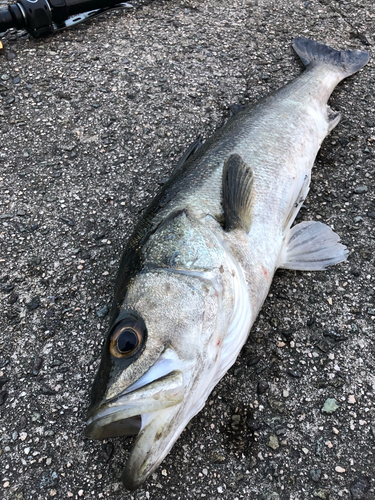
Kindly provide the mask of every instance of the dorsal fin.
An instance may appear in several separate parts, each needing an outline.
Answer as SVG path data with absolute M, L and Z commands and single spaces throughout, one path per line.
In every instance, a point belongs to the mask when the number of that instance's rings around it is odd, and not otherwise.
M 177 164 L 172 173 L 172 175 L 174 174 L 183 167 L 190 158 L 199 150 L 202 145 L 201 137 L 199 136 L 185 151 L 180 159 Z
M 254 195 L 253 187 L 254 175 L 252 170 L 243 160 L 239 154 L 231 154 L 224 163 L 223 174 L 223 203 L 225 222 L 225 230 L 230 231 L 236 229 L 241 229 L 248 233 L 250 229 L 252 216 L 252 206 Z

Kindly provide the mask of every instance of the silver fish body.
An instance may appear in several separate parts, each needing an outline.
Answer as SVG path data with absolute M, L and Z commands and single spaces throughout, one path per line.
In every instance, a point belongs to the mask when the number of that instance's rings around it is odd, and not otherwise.
M 368 61 L 368 54 L 360 51 L 337 51 L 307 39 L 294 39 L 294 47 L 307 67 L 302 75 L 282 89 L 252 106 L 246 107 L 233 117 L 204 144 L 194 146 L 189 158 L 180 165 L 146 212 L 127 245 L 118 274 L 109 330 L 100 367 L 94 384 L 86 431 L 86 435 L 97 439 L 139 432 L 125 469 L 123 480 L 126 488 L 138 488 L 164 458 L 192 417 L 202 409 L 209 394 L 235 360 L 267 295 L 275 270 L 280 267 L 304 270 L 323 269 L 329 265 L 345 260 L 348 252 L 332 229 L 320 223 L 306 222 L 291 226 L 308 192 L 312 165 L 322 142 L 341 117 L 326 105 L 331 93 L 340 80 L 359 70 Z

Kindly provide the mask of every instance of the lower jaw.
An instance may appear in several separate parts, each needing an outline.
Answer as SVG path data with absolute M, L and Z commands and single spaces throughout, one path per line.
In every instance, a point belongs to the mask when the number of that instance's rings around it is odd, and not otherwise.
M 142 418 L 139 414 L 135 416 L 109 423 L 105 425 L 99 426 L 95 425 L 95 421 L 88 425 L 85 430 L 85 435 L 92 439 L 99 439 L 113 438 L 117 437 L 134 435 L 138 434 L 141 429 L 142 423 Z

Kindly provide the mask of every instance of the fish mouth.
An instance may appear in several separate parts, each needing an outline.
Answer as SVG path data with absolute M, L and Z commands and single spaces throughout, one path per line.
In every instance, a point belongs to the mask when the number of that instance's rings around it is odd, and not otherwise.
M 152 414 L 173 406 L 177 405 L 183 401 L 184 380 L 182 371 L 178 370 L 174 370 L 169 373 L 149 383 L 136 388 L 129 392 L 129 388 L 117 397 L 104 403 L 92 412 L 88 417 L 85 432 L 86 437 L 94 439 L 102 439 L 137 434 L 144 426 L 146 422 L 152 419 Z

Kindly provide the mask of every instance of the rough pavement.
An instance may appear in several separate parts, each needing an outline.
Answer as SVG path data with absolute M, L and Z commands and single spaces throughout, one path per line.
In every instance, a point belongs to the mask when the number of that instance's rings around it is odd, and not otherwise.
M 344 1 L 172 0 L 135 5 L 132 11 L 116 11 L 49 38 L 34 40 L 23 33 L 7 33 L 0 57 L 0 247 L 0 473 L 0 499 L 88 498 L 135 499 L 252 499 L 256 500 L 375 499 L 375 358 L 374 245 L 375 105 L 374 2 L 367 0 Z M 163 463 L 139 492 L 127 493 L 119 481 L 132 438 L 95 442 L 83 438 L 84 416 L 107 325 L 106 308 L 111 303 L 112 289 L 121 251 L 141 213 L 173 169 L 181 153 L 199 135 L 206 138 L 227 119 L 230 105 L 251 102 L 285 84 L 303 70 L 289 43 L 297 35 L 313 38 L 339 48 L 369 49 L 372 58 L 367 67 L 338 86 L 330 104 L 344 114 L 341 123 L 326 140 L 316 161 L 310 193 L 299 218 L 320 220 L 334 227 L 350 250 L 348 262 L 319 273 L 278 271 L 263 310 L 238 360 L 211 395 L 203 411 L 193 419 Z

